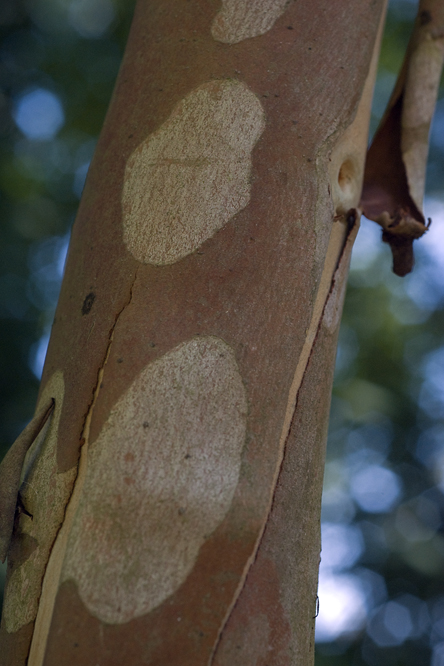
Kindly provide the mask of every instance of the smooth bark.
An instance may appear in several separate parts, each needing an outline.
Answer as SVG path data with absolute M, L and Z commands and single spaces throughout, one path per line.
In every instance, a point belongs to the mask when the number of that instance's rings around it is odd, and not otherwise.
M 351 247 L 357 230 L 369 115 L 384 6 L 383 0 L 243 1 L 153 0 L 139 2 L 116 88 L 87 181 L 72 235 L 66 270 L 43 376 L 39 405 L 54 397 L 56 407 L 42 448 L 22 497 L 34 520 L 22 513 L 13 538 L 1 632 L 3 663 L 12 666 L 164 664 L 170 666 L 312 663 L 320 541 L 319 526 L 326 429 L 336 343 Z

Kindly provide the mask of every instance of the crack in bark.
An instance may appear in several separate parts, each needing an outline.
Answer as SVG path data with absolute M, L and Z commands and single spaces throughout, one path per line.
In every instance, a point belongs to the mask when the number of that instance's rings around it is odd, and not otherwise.
M 361 212 L 351 208 L 344 216 L 338 216 L 346 219 L 347 227 L 347 232 L 330 281 L 330 288 L 326 295 L 308 356 L 297 391 L 292 415 L 277 465 L 277 470 L 272 488 L 269 506 L 263 525 L 259 534 L 252 554 L 248 559 L 239 585 L 235 593 L 233 601 L 223 621 L 208 661 L 208 666 L 213 666 L 215 658 L 225 630 L 230 619 L 238 604 L 241 595 L 246 585 L 252 567 L 256 561 L 273 509 L 275 502 L 276 493 L 281 475 L 289 438 L 296 414 L 299 396 L 312 357 L 322 324 L 326 306 L 335 286 L 339 270 L 342 266 L 343 260 L 347 260 L 346 250 L 352 247 L 359 225 L 358 218 Z M 314 315 L 315 306 L 314 304 L 312 318 Z M 296 365 L 295 376 L 298 371 Z
M 108 334 L 108 340 L 102 361 L 97 372 L 97 380 L 92 391 L 92 398 L 87 409 L 82 426 L 80 444 L 80 453 L 77 465 L 77 473 L 73 483 L 71 492 L 65 505 L 63 518 L 57 531 L 51 546 L 45 568 L 43 573 L 37 615 L 34 621 L 34 628 L 28 651 L 27 660 L 28 666 L 42 666 L 46 650 L 46 644 L 49 633 L 55 601 L 57 594 L 66 546 L 60 554 L 59 562 L 53 566 L 58 566 L 49 584 L 53 583 L 53 587 L 49 591 L 52 597 L 50 601 L 50 612 L 43 617 L 39 614 L 48 592 L 45 596 L 45 584 L 46 578 L 53 554 L 57 557 L 56 549 L 58 540 L 62 530 L 66 531 L 68 527 L 66 525 L 71 503 L 75 498 L 76 491 L 82 493 L 76 486 L 79 480 L 82 455 L 87 456 L 89 429 L 95 404 L 100 391 L 103 375 L 109 356 L 117 324 L 124 311 L 131 303 L 135 284 L 137 279 L 139 267 L 137 267 L 130 286 L 128 299 L 116 315 Z M 73 518 L 76 513 L 74 508 Z M 66 540 L 70 537 L 68 533 Z
M 100 391 L 100 385 L 103 374 L 109 355 L 113 339 L 116 326 L 122 314 L 131 303 L 132 299 L 134 286 L 137 278 L 139 267 L 137 267 L 132 281 L 130 286 L 128 299 L 127 300 L 116 315 L 108 334 L 108 342 L 103 356 L 103 360 L 97 371 L 97 379 L 92 391 L 92 396 L 87 408 L 83 421 L 81 432 L 80 444 L 83 446 L 85 439 L 85 432 L 88 418 L 90 415 Z

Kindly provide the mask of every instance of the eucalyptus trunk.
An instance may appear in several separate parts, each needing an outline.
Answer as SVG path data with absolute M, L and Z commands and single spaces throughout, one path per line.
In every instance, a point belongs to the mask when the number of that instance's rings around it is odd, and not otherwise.
M 19 469 L 20 495 L 8 555 L 8 573 L 1 632 L 2 664 L 9 666 L 142 666 L 279 666 L 312 664 L 320 545 L 320 510 L 327 424 L 337 338 L 351 248 L 357 231 L 372 92 L 384 9 L 384 0 L 204 0 L 139 0 L 124 59 L 88 177 L 71 239 L 65 274 L 46 361 L 37 410 L 42 426 Z

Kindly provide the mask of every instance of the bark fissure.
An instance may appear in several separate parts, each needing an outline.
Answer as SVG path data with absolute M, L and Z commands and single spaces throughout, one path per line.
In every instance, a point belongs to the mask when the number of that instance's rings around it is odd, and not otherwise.
M 97 379 L 92 391 L 92 398 L 88 405 L 83 421 L 80 440 L 81 446 L 83 446 L 88 419 L 91 415 L 100 390 L 100 385 L 103 374 L 109 355 L 113 339 L 116 326 L 122 314 L 131 303 L 133 294 L 133 289 L 136 281 L 139 268 L 137 268 L 129 289 L 129 294 L 128 299 L 116 315 L 108 334 L 108 342 L 104 353 L 103 360 L 97 371 Z
M 138 268 L 130 285 L 128 298 L 116 316 L 113 324 L 108 333 L 108 340 L 102 361 L 97 372 L 97 379 L 92 392 L 92 398 L 85 416 L 81 437 L 81 448 L 76 477 L 71 494 L 65 508 L 64 519 L 57 533 L 52 546 L 43 577 L 38 611 L 29 651 L 28 666 L 41 666 L 44 660 L 47 638 L 51 624 L 53 610 L 57 593 L 65 553 L 70 530 L 80 498 L 86 473 L 90 428 L 93 412 L 101 387 L 103 376 L 110 353 L 116 327 L 122 315 L 131 303 L 135 284 L 137 280 Z
M 273 509 L 277 489 L 282 470 L 289 437 L 296 413 L 299 395 L 314 349 L 322 323 L 324 312 L 330 296 L 335 286 L 338 275 L 344 261 L 348 261 L 353 243 L 359 227 L 358 212 L 353 208 L 344 216 L 340 216 L 347 224 L 347 231 L 340 251 L 335 262 L 333 273 L 330 278 L 329 289 L 325 296 L 320 314 L 317 305 L 319 294 L 326 293 L 322 288 L 325 277 L 325 269 L 320 281 L 318 292 L 313 309 L 313 313 L 307 334 L 306 341 L 311 339 L 309 351 L 302 369 L 293 405 L 291 417 L 287 427 L 285 437 L 281 445 L 274 479 L 271 490 L 268 510 L 252 554 L 247 561 L 243 574 L 228 611 L 222 623 L 207 665 L 212 666 L 225 629 L 237 605 L 248 578 L 251 569 L 257 558 Z M 301 359 L 304 359 L 304 343 L 295 372 L 297 378 Z M 329 267 L 328 257 L 329 253 L 327 250 L 326 265 L 327 271 Z M 333 241 L 331 252 L 336 251 L 336 245 Z M 314 334 L 310 334 L 314 328 Z
M 242 39 L 224 41 L 212 30 L 215 7 L 195 2 L 185 8 L 176 0 L 167 9 L 157 0 L 152 3 L 139 2 L 121 74 L 90 172 L 75 229 L 45 379 L 51 369 L 63 370 L 70 405 L 64 410 L 56 469 L 71 471 L 34 595 L 40 606 L 34 628 L 26 628 L 31 645 L 28 666 L 63 663 L 254 664 L 266 659 L 310 663 L 319 536 L 317 521 L 323 468 L 322 454 L 335 343 L 348 263 L 344 259 L 353 233 L 346 214 L 359 203 L 373 68 L 364 82 L 382 0 L 369 0 L 351 12 L 345 0 L 337 6 L 280 3 L 287 13 L 256 40 L 242 30 Z M 234 443 L 232 406 L 240 424 L 239 448 L 224 446 L 222 425 L 229 422 L 230 442 Z M 366 27 L 360 39 L 338 43 L 337 34 L 346 24 Z M 278 0 L 261 0 L 246 8 L 253 18 L 273 10 Z M 206 348 L 223 346 L 213 365 Z M 313 44 L 313 15 L 323 38 Z M 235 376 L 240 386 L 238 398 L 230 387 Z M 230 482 L 235 492 L 225 502 Z M 192 64 L 182 76 L 182 62 Z M 152 602 L 154 587 L 161 600 Z M 137 275 L 135 260 L 144 264 Z

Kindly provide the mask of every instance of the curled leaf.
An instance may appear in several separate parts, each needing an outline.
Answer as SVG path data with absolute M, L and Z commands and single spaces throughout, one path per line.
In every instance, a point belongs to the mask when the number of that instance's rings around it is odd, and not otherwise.
M 403 276 L 411 271 L 414 263 L 413 250 L 413 241 L 423 235 L 429 227 L 422 212 L 430 126 L 436 102 L 444 57 L 444 3 L 440 0 L 421 0 L 414 28 L 401 71 L 386 110 L 367 155 L 362 196 L 360 205 L 365 215 L 383 227 L 383 241 L 390 244 L 393 256 L 393 270 L 398 275 Z

